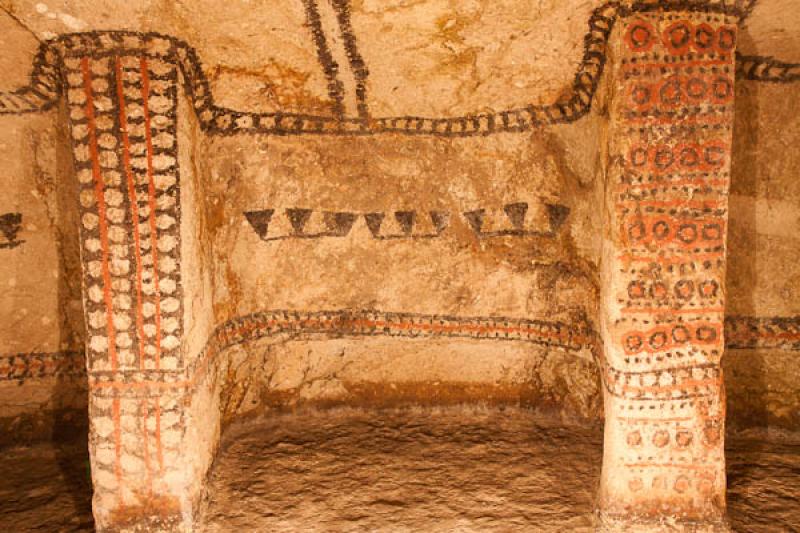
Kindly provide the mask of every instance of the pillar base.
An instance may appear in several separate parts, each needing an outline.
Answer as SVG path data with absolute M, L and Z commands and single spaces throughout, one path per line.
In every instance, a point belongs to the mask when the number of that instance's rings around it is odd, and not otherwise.
M 607 513 L 603 511 L 597 511 L 597 533 L 731 533 L 732 530 L 727 519 L 723 516 L 718 519 L 698 521 L 675 518 L 667 516 L 660 516 L 656 518 L 641 516 L 619 516 Z

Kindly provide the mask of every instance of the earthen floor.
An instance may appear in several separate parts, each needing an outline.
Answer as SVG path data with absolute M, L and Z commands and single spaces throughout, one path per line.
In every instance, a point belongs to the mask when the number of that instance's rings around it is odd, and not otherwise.
M 210 477 L 203 523 L 206 532 L 251 531 L 494 531 L 591 532 L 593 499 L 600 471 L 602 432 L 599 427 L 564 426 L 519 409 L 446 408 L 438 409 L 305 411 L 244 423 L 228 431 Z M 0 461 L 0 526 L 7 531 L 91 531 L 90 496 L 86 457 L 82 446 L 40 445 L 6 450 Z M 729 514 L 735 532 L 771 533 L 800 531 L 800 439 L 784 435 L 765 439 L 763 434 L 738 434 L 728 438 Z

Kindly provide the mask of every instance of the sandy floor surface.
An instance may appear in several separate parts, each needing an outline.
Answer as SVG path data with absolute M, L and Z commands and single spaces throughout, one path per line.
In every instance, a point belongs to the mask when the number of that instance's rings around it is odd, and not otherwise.
M 602 430 L 560 425 L 520 409 L 445 408 L 372 411 L 345 409 L 279 415 L 234 427 L 227 434 L 211 475 L 202 528 L 203 532 L 306 531 L 492 531 L 591 532 L 593 527 L 593 500 L 600 470 Z M 5 450 L 0 461 L 0 524 L 7 531 L 91 531 L 90 488 L 85 447 L 40 445 Z M 800 532 L 800 439 L 784 436 L 768 438 L 752 432 L 728 437 L 729 515 L 736 533 Z
M 58 446 L 47 444 L 1 450 L 0 459 L 0 529 L 3 533 L 36 531 L 43 532 L 93 531 L 93 522 L 91 512 L 91 485 L 88 452 L 84 443 Z

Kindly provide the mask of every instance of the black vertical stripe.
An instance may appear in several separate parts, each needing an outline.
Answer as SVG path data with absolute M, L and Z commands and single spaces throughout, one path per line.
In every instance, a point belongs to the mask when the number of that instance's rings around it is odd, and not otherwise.
M 369 72 L 364 60 L 359 51 L 351 22 L 349 0 L 330 0 L 335 11 L 344 45 L 346 55 L 356 81 L 356 89 L 357 109 L 359 117 L 364 120 L 368 119 L 369 115 L 366 100 L 366 82 Z
M 323 69 L 327 82 L 329 96 L 333 103 L 333 110 L 335 115 L 340 118 L 344 118 L 344 86 L 338 77 L 339 71 L 339 66 L 333 57 L 323 30 L 319 11 L 316 0 L 303 0 L 308 25 L 311 31 L 313 40 L 317 50 L 318 59 Z

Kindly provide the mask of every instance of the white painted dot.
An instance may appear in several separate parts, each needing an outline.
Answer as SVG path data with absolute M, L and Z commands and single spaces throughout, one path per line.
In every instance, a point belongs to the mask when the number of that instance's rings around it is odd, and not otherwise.
M 113 278 L 112 281 L 112 289 L 117 292 L 126 292 L 130 291 L 131 285 L 127 279 L 123 278 Z
M 111 241 L 117 243 L 122 243 L 126 242 L 126 238 L 127 234 L 126 230 L 121 226 L 117 225 L 113 225 L 108 228 L 108 236 Z
M 92 328 L 98 329 L 106 326 L 107 322 L 107 318 L 105 313 L 100 311 L 94 311 L 89 314 L 89 323 Z
M 178 299 L 174 298 L 165 298 L 162 302 L 161 308 L 164 312 L 171 313 L 177 311 L 179 307 L 180 303 Z
M 88 251 L 93 252 L 98 252 L 101 248 L 101 243 L 99 239 L 92 238 L 86 239 L 85 243 L 85 247 Z
M 86 189 L 80 192 L 80 202 L 83 207 L 89 208 L 93 206 L 95 202 L 95 196 L 93 191 L 89 189 Z
M 115 208 L 109 208 L 106 212 L 107 216 L 110 221 L 114 223 L 119 224 L 123 223 L 125 215 L 125 211 L 123 209 Z
M 90 300 L 96 303 L 98 303 L 103 300 L 103 295 L 104 297 L 103 290 L 97 285 L 91 285 L 87 290 L 87 294 Z
M 48 6 L 46 4 L 42 3 L 37 3 L 35 7 L 36 11 L 41 14 L 45 14 L 48 10 Z
M 170 257 L 163 257 L 159 259 L 159 270 L 163 273 L 170 273 L 177 269 L 177 265 L 174 259 Z
M 170 235 L 166 235 L 159 238 L 158 243 L 158 249 L 162 252 L 168 252 L 174 249 L 177 244 L 177 239 Z
M 93 180 L 93 176 L 91 171 L 86 169 L 84 169 L 78 172 L 78 179 L 81 183 L 86 184 L 90 184 Z
M 105 465 L 111 465 L 115 458 L 115 454 L 112 448 L 96 446 L 93 459 Z
M 117 309 L 127 310 L 131 308 L 131 298 L 126 294 L 117 294 L 113 299 L 113 304 Z
M 83 215 L 82 220 L 84 227 L 89 230 L 96 228 L 99 220 L 96 214 L 91 213 L 87 213 Z
M 119 313 L 115 313 L 113 316 L 113 324 L 117 330 L 124 330 L 128 329 L 131 325 L 131 320 L 128 315 Z
M 106 189 L 104 196 L 106 203 L 110 206 L 119 206 L 123 200 L 123 196 L 119 190 L 113 189 Z
M 110 250 L 112 257 L 119 259 L 126 259 L 128 256 L 128 247 L 125 245 L 114 244 L 110 246 Z
M 173 332 L 178 329 L 179 323 L 178 319 L 174 317 L 168 317 L 161 321 L 162 328 L 165 332 L 169 333 Z
M 93 260 L 95 261 L 88 261 L 86 269 L 90 276 L 96 278 L 100 278 L 102 275 L 102 263 L 99 261 Z
M 127 275 L 130 271 L 130 261 L 128 260 L 115 259 L 111 261 L 110 267 L 110 271 L 112 275 L 117 276 L 123 276 Z
M 174 335 L 170 335 L 163 338 L 161 344 L 162 348 L 167 350 L 171 350 L 176 348 L 180 346 L 180 342 L 177 337 L 173 336 Z
M 164 278 L 160 283 L 159 287 L 161 292 L 165 294 L 171 294 L 175 292 L 176 288 L 176 282 L 171 278 Z
M 119 332 L 116 337 L 116 345 L 121 348 L 129 348 L 132 344 L 132 340 L 130 336 L 127 332 Z
M 172 226 L 176 222 L 174 218 L 168 215 L 162 215 L 157 217 L 157 227 L 163 230 L 168 228 Z
M 90 342 L 90 346 L 93 351 L 98 352 L 103 352 L 107 349 L 108 345 L 107 339 L 105 336 L 101 336 L 92 336 Z

